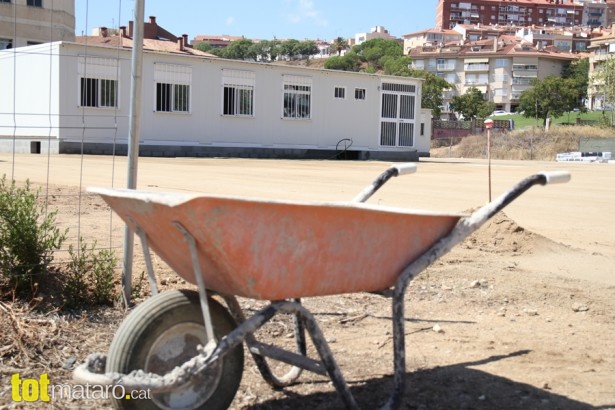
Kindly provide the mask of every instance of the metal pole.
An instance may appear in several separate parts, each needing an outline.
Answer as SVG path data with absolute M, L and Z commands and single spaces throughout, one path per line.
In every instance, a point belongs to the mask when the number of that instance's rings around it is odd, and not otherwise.
M 487 140 L 488 148 L 487 152 L 488 156 L 488 182 L 489 186 L 488 191 L 489 201 L 490 203 L 492 199 L 491 180 L 491 127 L 487 128 Z
M 483 122 L 487 130 L 487 146 L 488 168 L 488 193 L 489 201 L 490 203 L 492 198 L 491 185 L 491 130 L 494 123 L 492 119 L 488 119 Z
M 131 63 L 131 95 L 129 119 L 128 164 L 128 168 L 127 189 L 135 189 L 137 184 L 137 174 L 139 150 L 139 142 L 141 123 L 141 107 L 143 52 L 144 24 L 144 6 L 145 0 L 135 0 L 134 22 L 135 32 L 133 38 L 132 58 Z M 123 275 L 122 279 L 124 303 L 128 306 L 130 303 L 132 276 L 134 234 L 127 225 L 125 228 L 124 243 Z

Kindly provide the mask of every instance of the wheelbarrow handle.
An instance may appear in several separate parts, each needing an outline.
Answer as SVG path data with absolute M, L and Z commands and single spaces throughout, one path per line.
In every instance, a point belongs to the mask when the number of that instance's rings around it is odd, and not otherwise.
M 417 171 L 417 165 L 413 163 L 406 163 L 402 164 L 392 165 L 393 166 L 389 167 L 397 170 L 397 175 L 395 176 L 399 176 L 414 173 Z
M 368 199 L 390 179 L 395 176 L 405 175 L 416 172 L 417 166 L 413 163 L 405 163 L 403 164 L 396 164 L 391 166 L 385 171 L 375 180 L 368 186 L 361 191 L 351 202 L 364 202 Z
M 461 242 L 487 222 L 492 217 L 508 205 L 533 186 L 538 185 L 546 185 L 549 183 L 564 183 L 569 181 L 571 177 L 569 172 L 563 171 L 556 171 L 554 172 L 543 172 L 532 175 L 524 179 L 519 182 L 509 190 L 490 202 L 463 218 L 461 218 L 453 230 L 447 236 L 442 238 L 427 251 L 407 266 L 398 278 L 397 283 L 394 290 L 396 297 L 404 293 L 411 279 L 430 265 L 436 260 L 450 251 L 453 247 Z
M 545 184 L 560 183 L 565 183 L 569 182 L 571 178 L 571 174 L 569 172 L 565 171 L 555 171 L 551 172 L 544 172 L 540 173 L 544 176 L 546 180 Z

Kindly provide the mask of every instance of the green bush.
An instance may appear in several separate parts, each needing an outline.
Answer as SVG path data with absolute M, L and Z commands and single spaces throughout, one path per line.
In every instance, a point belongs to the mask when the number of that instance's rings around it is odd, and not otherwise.
M 70 244 L 69 249 L 70 261 L 67 266 L 66 281 L 64 288 L 64 306 L 70 308 L 79 308 L 88 305 L 112 304 L 117 295 L 114 283 L 114 273 L 117 260 L 113 252 L 105 249 L 96 250 L 96 240 L 90 247 L 80 237 L 78 249 Z
M 48 212 L 47 207 L 38 201 L 40 190 L 32 191 L 28 180 L 23 188 L 16 186 L 15 181 L 8 182 L 4 174 L 0 180 L 0 274 L 17 293 L 29 292 L 30 295 L 35 292 L 35 276 L 46 272 L 47 266 L 54 260 L 54 251 L 60 248 L 66 237 L 67 229 L 63 232 L 55 226 L 56 211 Z

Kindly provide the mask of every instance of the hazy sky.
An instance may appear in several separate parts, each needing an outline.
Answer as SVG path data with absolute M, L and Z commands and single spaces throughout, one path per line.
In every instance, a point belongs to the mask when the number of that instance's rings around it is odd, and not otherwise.
M 175 35 L 188 34 L 190 39 L 199 34 L 228 35 L 244 36 L 251 39 L 291 38 L 296 39 L 317 39 L 330 40 L 337 37 L 353 38 L 356 33 L 369 32 L 372 27 L 383 26 L 392 35 L 398 37 L 435 26 L 435 8 L 438 0 L 383 0 L 367 2 L 344 0 L 237 0 L 233 2 L 192 0 L 145 0 L 145 21 L 151 16 L 156 16 L 158 24 Z M 135 0 L 76 0 L 76 35 L 91 34 L 92 28 L 104 26 L 111 28 L 116 28 L 134 19 Z

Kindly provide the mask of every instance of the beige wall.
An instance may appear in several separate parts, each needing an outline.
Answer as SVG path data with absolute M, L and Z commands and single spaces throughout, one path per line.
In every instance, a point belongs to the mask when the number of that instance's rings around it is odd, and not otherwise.
M 474 87 L 487 94 L 487 98 L 497 104 L 498 108 L 510 111 L 518 104 L 518 99 L 512 97 L 530 88 L 530 84 L 513 84 L 513 76 L 523 74 L 513 68 L 514 64 L 536 65 L 537 70 L 532 70 L 538 78 L 544 78 L 550 75 L 560 75 L 564 65 L 570 60 L 563 58 L 550 58 L 535 56 L 519 56 L 491 55 L 483 58 L 489 60 L 488 68 L 465 71 L 465 61 L 469 59 L 467 55 L 460 56 L 446 55 L 437 56 L 446 60 L 453 59 L 457 61 L 453 69 L 438 69 L 435 64 L 436 56 L 428 56 L 424 58 L 413 56 L 414 61 L 424 61 L 424 66 L 417 67 L 433 73 L 437 72 L 441 74 L 452 75 L 457 79 L 454 89 L 445 93 L 444 104 L 446 108 L 454 95 L 463 95 L 469 88 Z M 510 61 L 506 67 L 496 67 L 496 59 L 502 59 Z
M 27 6 L 27 0 L 12 0 L 11 3 L 0 2 L 0 40 L 11 40 L 12 47 L 21 47 L 33 43 L 44 43 L 54 41 L 75 41 L 75 9 L 74 0 L 42 0 L 42 7 Z

